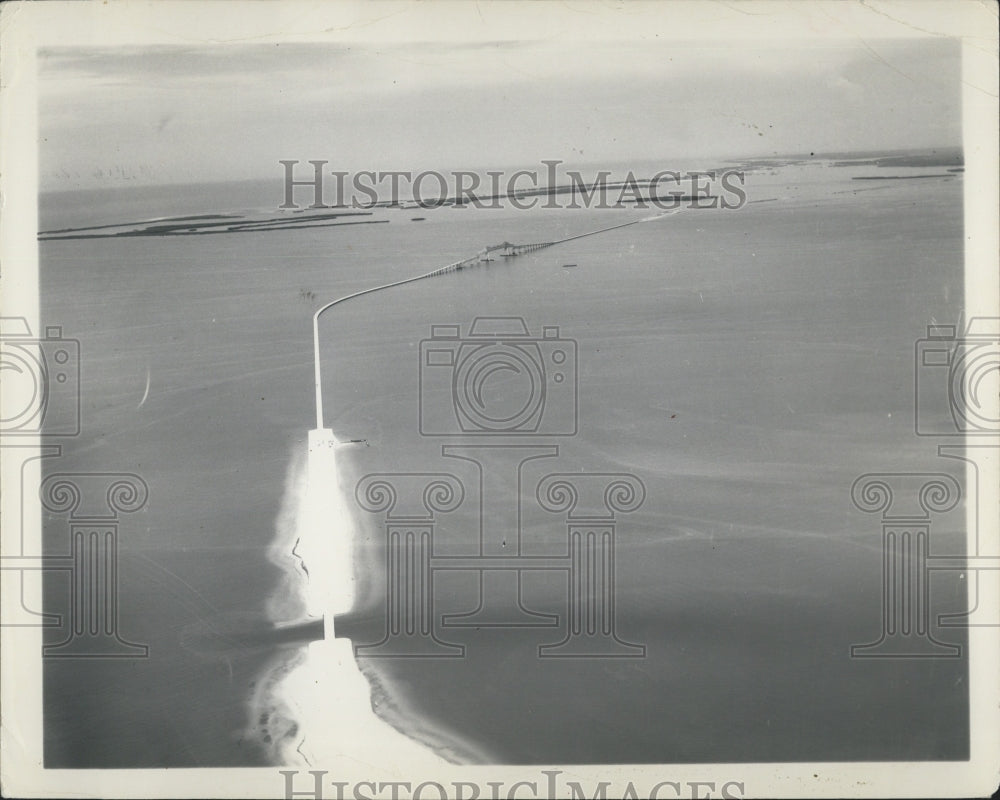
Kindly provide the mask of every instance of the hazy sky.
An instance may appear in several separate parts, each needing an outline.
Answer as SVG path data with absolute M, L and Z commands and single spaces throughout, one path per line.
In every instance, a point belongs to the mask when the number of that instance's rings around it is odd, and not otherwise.
M 267 177 L 279 172 L 278 159 L 329 159 L 331 169 L 498 168 L 556 158 L 575 163 L 659 160 L 668 168 L 694 155 L 714 157 L 960 145 L 960 51 L 954 40 L 855 40 L 814 40 L 801 47 L 783 43 L 621 43 L 513 42 L 460 46 L 424 45 L 348 46 L 299 44 L 48 50 L 40 56 L 40 166 L 43 189 L 84 187 L 128 181 L 152 183 Z

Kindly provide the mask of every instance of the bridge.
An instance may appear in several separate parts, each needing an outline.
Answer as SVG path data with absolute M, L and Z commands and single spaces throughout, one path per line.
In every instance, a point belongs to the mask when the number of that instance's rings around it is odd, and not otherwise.
M 314 384 L 316 400 L 317 431 L 324 431 L 322 403 L 321 368 L 319 349 L 319 320 L 322 314 L 331 308 L 347 301 L 366 295 L 494 261 L 493 254 L 497 253 L 503 257 L 512 257 L 536 251 L 544 248 L 617 229 L 655 220 L 671 215 L 677 211 L 669 211 L 651 216 L 615 225 L 549 242 L 518 244 L 505 241 L 499 244 L 485 247 L 473 256 L 425 273 L 361 290 L 336 299 L 320 307 L 313 315 Z
M 529 244 L 514 244 L 506 241 L 500 244 L 485 248 L 487 255 L 497 252 L 504 257 L 511 257 L 531 252 L 551 246 L 557 242 L 548 242 Z
M 556 244 L 559 242 L 549 242 L 522 244 L 514 244 L 506 241 L 496 245 L 487 246 L 473 256 L 454 263 L 433 274 L 439 274 L 443 272 L 466 268 L 479 264 L 496 260 L 495 256 L 506 257 L 512 257 L 536 251 Z
M 506 241 L 485 247 L 473 256 L 453 263 L 413 279 L 406 281 L 431 277 L 476 266 L 485 263 L 495 261 L 497 256 L 509 258 L 537 251 L 549 247 L 578 239 L 652 220 L 662 216 L 666 216 L 672 212 L 667 213 L 628 222 L 548 242 L 530 243 L 519 244 Z

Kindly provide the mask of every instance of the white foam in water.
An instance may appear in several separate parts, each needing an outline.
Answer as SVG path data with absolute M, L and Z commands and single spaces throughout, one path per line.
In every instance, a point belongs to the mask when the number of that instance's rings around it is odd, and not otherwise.
M 286 475 L 282 504 L 275 523 L 276 535 L 269 548 L 268 559 L 283 570 L 284 578 L 281 584 L 268 600 L 267 613 L 270 622 L 280 623 L 305 617 L 305 605 L 302 591 L 304 583 L 303 561 L 298 557 L 299 511 L 306 493 L 306 483 L 308 476 L 306 453 L 298 447 L 293 453 Z
M 325 618 L 327 638 L 333 638 L 333 617 L 350 611 L 355 599 L 355 579 L 353 565 L 353 521 L 345 502 L 336 457 L 337 448 L 343 447 L 329 430 L 309 431 L 307 469 L 302 501 L 297 522 L 298 553 L 309 571 L 304 593 L 307 614 Z
M 410 715 L 396 693 L 370 669 L 363 673 L 354 657 L 351 640 L 334 638 L 334 616 L 349 611 L 357 598 L 353 554 L 354 524 L 347 505 L 336 458 L 337 450 L 348 446 L 337 441 L 330 430 L 310 431 L 308 455 L 296 453 L 290 465 L 271 558 L 284 568 L 288 577 L 269 609 L 274 623 L 298 619 L 324 617 L 326 638 L 303 647 L 298 653 L 279 655 L 258 681 L 251 703 L 251 734 L 264 746 L 275 763 L 290 765 L 364 765 L 389 775 L 482 758 L 446 734 Z

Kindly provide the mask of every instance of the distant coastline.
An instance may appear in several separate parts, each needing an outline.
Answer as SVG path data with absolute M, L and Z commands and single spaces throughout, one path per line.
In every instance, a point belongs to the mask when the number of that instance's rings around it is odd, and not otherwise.
M 286 191 L 280 173 L 270 177 L 194 183 L 142 184 L 128 181 L 86 188 L 49 186 L 39 194 L 40 241 L 203 235 L 282 231 L 364 224 L 383 224 L 396 218 L 373 213 L 473 206 L 522 209 L 535 201 L 534 208 L 594 208 L 575 182 L 520 188 L 515 191 L 475 195 L 475 204 L 453 193 L 421 203 L 407 198 L 375 202 L 355 209 L 345 204 L 280 209 Z M 700 161 L 699 174 L 741 171 L 748 179 L 788 167 L 803 168 L 811 165 L 843 169 L 866 169 L 865 173 L 853 177 L 869 182 L 892 179 L 955 176 L 965 171 L 961 147 L 941 147 L 918 150 L 811 153 Z M 658 206 L 701 204 L 709 208 L 721 202 L 731 207 L 741 199 L 720 185 L 708 192 L 704 183 L 691 192 L 690 180 L 669 187 L 664 180 L 654 188 L 649 177 L 622 180 L 626 170 L 645 176 L 654 175 L 663 161 L 647 160 L 610 166 L 612 173 L 603 183 L 608 207 L 627 209 L 650 204 Z M 304 201 L 311 201 L 311 187 L 297 187 Z M 916 167 L 925 171 L 918 175 L 898 174 Z M 580 170 L 588 181 L 593 177 L 587 170 Z M 761 198 L 746 199 L 749 204 Z

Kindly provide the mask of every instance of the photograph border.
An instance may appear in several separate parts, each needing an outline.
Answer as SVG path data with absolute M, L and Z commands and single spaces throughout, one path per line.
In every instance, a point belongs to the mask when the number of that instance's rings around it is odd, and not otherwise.
M 56 3 L 10 2 L 0 6 L 0 198 L 0 283 L 4 316 L 22 316 L 37 336 L 39 331 L 38 270 L 38 50 L 52 46 L 223 45 L 234 42 L 373 43 L 493 41 L 522 38 L 571 41 L 701 40 L 732 41 L 954 37 L 962 40 L 966 317 L 999 317 L 1000 275 L 998 268 L 998 153 L 997 4 L 973 0 L 913 2 L 642 2 L 626 3 L 426 2 L 327 3 L 291 2 L 138 2 Z M 424 764 L 399 762 L 385 772 L 351 762 L 302 768 L 298 796 L 311 796 L 308 769 L 328 771 L 325 779 L 351 784 L 365 781 L 464 782 L 486 787 L 491 782 L 535 781 L 544 787 L 543 770 L 560 770 L 588 791 L 608 780 L 607 796 L 619 796 L 630 781 L 641 792 L 660 782 L 742 784 L 742 797 L 872 797 L 989 796 L 1000 782 L 1000 629 L 976 626 L 973 618 L 968 629 L 970 676 L 970 759 L 966 762 L 893 762 L 639 765 L 457 766 L 431 770 Z M 0 628 L 0 685 L 2 778 L 5 797 L 286 797 L 287 768 L 62 770 L 42 768 L 42 627 Z M 41 486 L 42 470 L 39 458 L 24 465 L 1 453 L 3 538 L 41 542 L 42 508 L 19 508 L 18 492 L 8 487 Z M 987 459 L 978 476 L 982 508 L 997 507 L 1000 465 Z M 977 521 L 970 506 L 968 533 L 1000 552 L 997 518 Z M 24 437 L 17 444 L 45 449 L 40 437 Z M 25 599 L 40 609 L 40 593 Z M 992 598 L 973 613 L 988 613 Z M 965 484 L 977 477 L 969 464 Z M 12 584 L 4 577 L 3 600 Z

